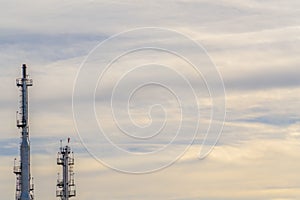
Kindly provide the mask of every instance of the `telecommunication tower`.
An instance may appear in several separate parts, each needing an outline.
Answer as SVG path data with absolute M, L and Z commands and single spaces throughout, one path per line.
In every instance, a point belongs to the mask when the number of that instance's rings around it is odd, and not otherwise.
M 22 77 L 17 79 L 16 80 L 16 84 L 20 91 L 20 104 L 19 111 L 17 111 L 17 125 L 18 129 L 21 129 L 21 134 L 20 155 L 20 159 L 19 163 L 15 158 L 14 166 L 14 170 L 13 170 L 16 175 L 16 200 L 34 200 L 33 191 L 33 183 L 32 185 L 33 179 L 30 173 L 30 145 L 29 136 L 28 113 L 28 87 L 33 85 L 32 79 L 29 78 L 26 71 L 26 64 L 22 64 Z
M 62 144 L 62 140 L 61 143 L 60 150 L 57 155 L 57 165 L 62 165 L 62 178 L 59 173 L 58 176 L 56 188 L 56 197 L 58 197 L 62 200 L 67 200 L 72 197 L 76 197 L 76 188 L 74 180 L 74 174 L 73 170 L 74 162 L 74 155 L 70 148 L 69 143 L 70 139 L 68 137 L 68 143 L 67 145 L 63 147 Z

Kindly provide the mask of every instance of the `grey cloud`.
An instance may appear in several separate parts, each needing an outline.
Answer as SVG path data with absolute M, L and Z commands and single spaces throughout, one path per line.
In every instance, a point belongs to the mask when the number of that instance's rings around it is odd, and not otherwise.
M 63 60 L 87 55 L 90 50 L 100 41 L 101 41 L 108 37 L 103 35 L 85 34 L 54 34 L 27 32 L 16 31 L 12 29 L 8 30 L 2 30 L 0 37 L 0 52 L 4 52 L 2 56 L 9 54 L 15 54 L 16 57 L 22 57 L 26 60 L 30 60 L 29 63 L 36 62 L 43 63 L 43 64 L 55 61 Z M 2 62 L 7 62 L 6 59 L 2 59 Z M 4 66 L 11 63 L 3 63 Z
M 264 70 L 260 70 L 256 72 L 247 74 L 248 73 L 242 73 L 243 70 L 241 68 L 241 73 L 237 74 L 235 78 L 229 79 L 224 76 L 225 87 L 229 90 L 237 90 L 241 91 L 250 90 L 267 90 L 277 88 L 281 88 L 298 87 L 300 86 L 300 82 L 298 74 L 298 66 L 291 68 L 284 66 L 272 69 L 263 71 Z
M 277 115 L 278 116 L 271 115 L 273 116 L 263 116 L 259 117 L 242 119 L 238 120 L 239 121 L 243 122 L 256 123 L 261 123 L 276 126 L 287 126 L 285 127 L 298 123 L 300 120 L 300 118 L 299 118 L 295 116 Z

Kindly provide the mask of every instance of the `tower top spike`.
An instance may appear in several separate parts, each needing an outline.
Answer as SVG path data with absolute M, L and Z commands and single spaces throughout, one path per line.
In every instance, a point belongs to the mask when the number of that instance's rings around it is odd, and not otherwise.
M 22 66 L 23 74 L 23 78 L 26 78 L 27 75 L 26 70 L 27 66 L 26 68 L 26 64 L 23 64 Z

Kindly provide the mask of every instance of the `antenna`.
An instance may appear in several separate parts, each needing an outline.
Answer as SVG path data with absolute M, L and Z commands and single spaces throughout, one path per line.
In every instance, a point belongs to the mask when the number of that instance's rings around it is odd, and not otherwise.
M 68 137 L 68 142 L 66 146 L 62 147 L 62 139 L 60 142 L 60 146 L 61 144 L 60 150 L 57 155 L 57 165 L 62 165 L 62 177 L 61 179 L 59 172 L 56 186 L 56 197 L 58 197 L 62 200 L 67 200 L 72 197 L 76 197 L 76 188 L 74 180 L 74 174 L 73 170 L 74 160 L 74 156 L 69 145 L 70 140 Z
M 20 91 L 20 103 L 19 110 L 17 113 L 17 125 L 18 129 L 21 129 L 21 133 L 20 156 L 20 160 L 18 163 L 15 158 L 14 164 L 14 168 L 13 170 L 16 175 L 16 200 L 34 200 L 33 191 L 33 184 L 30 183 L 34 180 L 32 179 L 30 173 L 30 147 L 29 136 L 28 113 L 28 87 L 33 85 L 32 79 L 29 78 L 26 71 L 26 64 L 22 64 L 22 76 L 23 77 L 16 79 L 16 84 Z

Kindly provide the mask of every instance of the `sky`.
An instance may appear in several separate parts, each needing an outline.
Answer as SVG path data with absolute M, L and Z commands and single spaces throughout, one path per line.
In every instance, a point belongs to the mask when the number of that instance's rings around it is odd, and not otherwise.
M 188 0 L 136 1 L 118 0 L 60 1 L 54 0 L 36 1 L 1 1 L 0 24 L 0 131 L 0 191 L 3 199 L 15 199 L 15 177 L 13 170 L 14 159 L 19 157 L 20 130 L 16 127 L 15 116 L 18 109 L 19 93 L 14 80 L 20 76 L 21 64 L 26 63 L 34 85 L 29 88 L 30 133 L 31 147 L 31 173 L 34 178 L 35 190 L 35 199 L 53 200 L 55 196 L 57 174 L 61 169 L 55 163 L 60 140 L 71 138 L 71 146 L 75 154 L 75 180 L 78 194 L 74 199 L 86 200 L 111 199 L 122 200 L 149 199 L 192 200 L 196 199 L 215 200 L 292 200 L 300 198 L 300 96 L 299 60 L 300 48 L 300 2 L 296 0 L 242 0 Z

